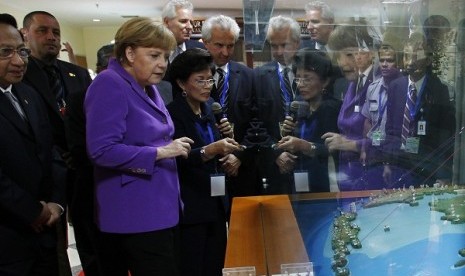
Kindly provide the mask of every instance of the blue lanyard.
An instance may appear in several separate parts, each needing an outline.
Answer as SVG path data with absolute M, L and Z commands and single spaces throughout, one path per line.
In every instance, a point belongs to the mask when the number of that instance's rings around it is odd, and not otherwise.
M 205 127 L 196 122 L 196 127 L 198 132 L 201 136 L 203 139 L 205 143 L 205 145 L 212 144 L 210 143 L 214 142 L 214 137 L 212 129 L 209 122 L 206 123 L 206 126 L 208 134 L 205 132 Z
M 229 88 L 229 82 L 230 70 L 230 66 L 228 62 L 227 68 L 228 66 L 228 70 L 225 76 L 224 77 L 224 83 L 223 90 L 219 92 L 221 96 L 220 101 L 221 106 L 225 106 L 226 98 L 227 94 L 226 96 L 227 91 Z
M 291 101 L 290 96 L 292 93 L 292 92 L 287 90 L 286 86 L 284 85 L 283 72 L 284 71 L 283 69 L 281 73 L 279 70 L 279 65 L 277 65 L 277 71 L 280 83 L 280 87 L 284 98 L 286 102 L 286 105 L 289 105 L 290 101 Z
M 381 104 L 382 102 L 382 92 L 384 92 L 386 98 L 387 96 L 386 88 L 382 85 L 380 90 L 378 104 L 378 118 L 377 122 L 374 127 L 374 129 L 375 129 L 380 126 L 387 104 L 387 99 L 383 105 Z
M 425 74 L 425 77 L 422 84 L 420 91 L 418 91 L 415 107 L 415 109 L 410 111 L 410 114 L 412 119 L 415 118 L 416 115 L 420 108 L 422 95 L 424 91 L 425 86 L 427 81 L 428 76 L 429 75 Z M 410 91 L 407 92 L 410 93 Z M 409 91 L 409 88 L 408 89 Z

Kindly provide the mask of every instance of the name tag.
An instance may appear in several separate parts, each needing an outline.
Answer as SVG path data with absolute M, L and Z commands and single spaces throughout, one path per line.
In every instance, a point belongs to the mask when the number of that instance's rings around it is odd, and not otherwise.
M 378 130 L 379 131 L 373 131 L 372 134 L 372 145 L 375 146 L 380 146 L 382 141 L 384 140 L 384 136 L 382 132 Z
M 418 120 L 418 125 L 417 134 L 420 135 L 426 135 L 426 121 L 422 120 L 420 120 L 419 122 Z
M 309 192 L 310 190 L 308 179 L 308 172 L 306 171 L 295 171 L 294 174 L 294 180 L 295 188 L 296 192 Z
M 359 105 L 355 105 L 354 110 L 354 112 L 359 113 L 360 111 L 360 106 Z
M 211 186 L 211 196 L 224 196 L 225 194 L 225 175 L 223 174 L 216 174 L 210 176 Z
M 378 111 L 378 105 L 377 101 L 370 101 L 369 106 L 369 110 L 370 112 L 374 112 Z
M 409 153 L 418 154 L 419 148 L 419 141 L 420 141 L 419 137 L 408 137 L 406 140 L 404 151 Z

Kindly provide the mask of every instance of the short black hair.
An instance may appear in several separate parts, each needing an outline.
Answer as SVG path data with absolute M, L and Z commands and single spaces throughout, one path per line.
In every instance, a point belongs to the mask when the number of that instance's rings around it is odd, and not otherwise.
M 328 55 L 324 52 L 310 48 L 304 48 L 299 50 L 296 54 L 294 58 L 295 66 L 298 69 L 302 69 L 312 71 L 316 73 L 320 78 L 322 80 L 326 80 L 331 76 L 332 72 L 332 64 Z
M 173 86 L 173 91 L 182 91 L 182 90 L 177 83 L 177 80 L 184 82 L 194 73 L 202 71 L 206 69 L 213 70 L 213 59 L 211 55 L 207 50 L 199 48 L 192 48 L 185 51 L 177 56 L 172 62 L 169 67 L 167 74 L 169 76 L 169 80 Z
M 109 44 L 102 46 L 97 52 L 97 61 L 96 65 L 97 67 L 96 69 L 97 73 L 98 73 L 107 68 L 110 57 L 114 56 L 114 44 Z
M 11 14 L 5 13 L 1 13 L 0 16 L 0 23 L 1 23 L 13 26 L 14 27 L 17 29 L 18 29 L 17 21 L 16 20 Z
M 44 11 L 34 11 L 29 13 L 24 17 L 23 22 L 23 28 L 24 28 L 28 29 L 30 26 L 34 16 L 37 15 L 45 15 L 55 19 L 56 20 L 55 16 L 54 16 L 48 12 Z

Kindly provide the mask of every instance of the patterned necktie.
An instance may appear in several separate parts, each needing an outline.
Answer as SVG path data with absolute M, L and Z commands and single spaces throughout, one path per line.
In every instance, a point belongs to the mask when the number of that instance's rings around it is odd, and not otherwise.
M 66 105 L 64 96 L 64 92 L 62 84 L 60 78 L 56 69 L 53 65 L 49 66 L 45 66 L 44 69 L 47 75 L 49 83 L 51 90 L 55 96 L 58 107 L 63 116 L 65 111 Z
M 216 93 L 217 97 L 216 101 L 218 101 L 222 106 L 223 111 L 225 114 L 228 108 L 228 95 L 229 97 L 228 89 L 229 91 L 228 85 L 225 81 L 225 73 L 223 69 L 219 68 L 217 68 L 218 77 Z
M 356 91 L 357 93 L 362 90 L 364 85 L 363 81 L 364 79 L 364 74 L 360 74 L 357 86 L 357 90 Z
M 416 88 L 414 84 L 409 85 L 409 90 L 407 99 L 404 111 L 403 122 L 401 138 L 402 138 L 402 144 L 405 145 L 407 138 L 411 136 L 412 133 L 413 135 L 414 123 L 414 119 L 412 115 L 415 111 L 415 106 L 417 99 L 417 92 Z
M 293 92 L 291 84 L 289 77 L 290 68 L 286 67 L 282 70 L 283 87 L 282 88 L 282 98 L 285 115 L 288 111 L 288 105 L 293 99 Z
M 5 92 L 4 90 L 4 95 L 9 99 L 13 106 L 20 116 L 24 121 L 27 121 L 27 118 L 22 108 L 19 103 L 17 98 L 10 92 L 12 91 L 7 90 Z

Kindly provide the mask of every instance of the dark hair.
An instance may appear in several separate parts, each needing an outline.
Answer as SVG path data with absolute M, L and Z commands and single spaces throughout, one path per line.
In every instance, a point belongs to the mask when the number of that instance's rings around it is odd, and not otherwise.
M 23 22 L 23 28 L 29 29 L 28 28 L 30 27 L 32 20 L 33 22 L 33 17 L 36 15 L 43 15 L 48 16 L 56 20 L 58 20 L 53 15 L 45 11 L 34 11 L 29 13 L 24 17 Z
M 97 55 L 96 72 L 98 73 L 106 69 L 107 68 L 110 57 L 114 56 L 114 44 L 108 44 L 103 46 L 97 51 Z
M 16 19 L 11 15 L 7 13 L 4 13 L 0 14 L 0 23 L 1 23 L 13 26 L 14 27 L 17 29 L 18 29 L 18 27 Z
M 170 65 L 167 74 L 170 78 L 169 80 L 173 86 L 173 91 L 182 91 L 182 90 L 177 83 L 177 79 L 182 82 L 186 82 L 190 76 L 194 73 L 209 69 L 213 70 L 213 59 L 211 55 L 207 50 L 198 48 L 187 49 L 187 50 L 176 57 Z
M 302 69 L 312 71 L 316 73 L 323 81 L 327 79 L 331 76 L 332 72 L 332 65 L 329 57 L 324 52 L 317 50 L 309 48 L 304 48 L 299 50 L 296 54 L 294 58 L 294 63 L 297 69 Z

